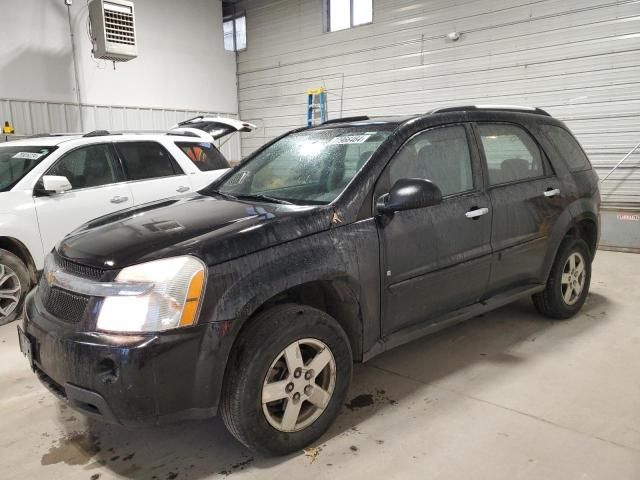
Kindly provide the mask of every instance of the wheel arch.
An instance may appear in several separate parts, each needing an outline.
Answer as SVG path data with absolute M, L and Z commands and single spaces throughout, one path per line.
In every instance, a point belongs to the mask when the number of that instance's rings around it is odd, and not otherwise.
M 594 213 L 590 211 L 584 211 L 578 215 L 571 217 L 568 209 L 560 218 L 565 220 L 558 223 L 551 234 L 551 242 L 552 248 L 549 248 L 546 255 L 544 265 L 545 270 L 544 275 L 545 282 L 549 275 L 555 259 L 563 241 L 568 237 L 575 237 L 582 238 L 588 245 L 592 261 L 596 253 L 599 237 L 599 225 L 598 216 Z
M 220 383 L 220 389 L 216 395 L 221 395 L 229 375 L 229 369 L 234 367 L 233 357 L 243 333 L 262 312 L 277 305 L 291 303 L 312 307 L 323 311 L 333 317 L 343 328 L 349 340 L 354 361 L 362 361 L 363 355 L 363 325 L 360 305 L 353 285 L 344 277 L 335 277 L 323 279 L 312 280 L 291 285 L 256 302 L 256 296 L 243 308 L 242 315 L 234 320 L 224 320 L 219 323 L 223 325 L 222 329 L 231 339 L 226 348 L 225 363 L 218 372 Z M 220 404 L 219 396 L 216 405 Z
M 585 215 L 577 219 L 570 227 L 565 234 L 565 237 L 570 236 L 581 238 L 586 242 L 589 248 L 589 252 L 592 260 L 594 258 L 597 248 L 599 236 L 598 224 L 597 219 L 591 218 L 591 216 Z
M 5 236 L 0 236 L 0 248 L 8 251 L 15 255 L 24 262 L 27 268 L 33 285 L 37 282 L 37 271 L 34 260 L 25 244 L 13 237 Z
M 286 303 L 293 303 L 313 307 L 326 313 L 335 319 L 343 328 L 349 339 L 355 361 L 361 361 L 363 346 L 363 325 L 359 302 L 352 286 L 347 278 L 331 278 L 333 279 L 318 280 L 297 284 L 271 296 L 260 305 L 244 323 L 248 324 L 256 315 L 273 306 Z

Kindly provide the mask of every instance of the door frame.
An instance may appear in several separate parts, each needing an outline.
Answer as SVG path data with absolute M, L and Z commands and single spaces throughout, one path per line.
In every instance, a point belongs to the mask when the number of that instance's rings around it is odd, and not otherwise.
M 495 209 L 494 200 L 494 192 L 500 189 L 546 180 L 561 184 L 560 176 L 557 173 L 547 153 L 537 137 L 525 123 L 519 123 L 511 121 L 484 120 L 470 122 L 473 131 L 476 144 L 476 148 L 480 157 L 484 173 L 485 184 L 485 188 L 491 204 L 491 208 Z M 481 124 L 502 125 L 507 125 L 520 129 L 526 133 L 538 148 L 543 168 L 544 175 L 514 180 L 493 185 L 489 184 L 489 170 L 487 158 L 478 128 Z M 491 245 L 492 253 L 492 276 L 495 269 L 495 265 L 496 259 L 502 258 L 503 252 L 508 252 L 514 249 L 518 249 L 525 248 L 528 244 L 533 245 L 544 237 L 539 237 L 531 239 L 526 239 L 505 247 L 496 248 L 494 244 L 494 235 L 493 222 L 496 217 L 492 217 L 492 224 Z M 489 283 L 490 291 L 492 286 L 492 278 L 490 278 Z
M 473 189 L 443 197 L 443 202 L 455 198 L 484 193 L 490 202 L 489 193 L 486 187 L 487 182 L 486 173 L 482 165 L 482 160 L 475 135 L 475 131 L 472 126 L 472 121 L 463 120 L 454 122 L 429 126 L 414 132 L 403 140 L 397 149 L 390 154 L 372 188 L 371 215 L 376 223 L 376 231 L 378 238 L 379 260 L 379 282 L 380 298 L 378 330 L 379 338 L 384 338 L 385 310 L 387 299 L 385 290 L 388 286 L 386 282 L 386 267 L 387 261 L 382 230 L 385 226 L 385 218 L 376 212 L 376 205 L 377 199 L 381 194 L 388 193 L 391 187 L 388 177 L 388 172 L 391 164 L 408 142 L 418 135 L 434 129 L 459 126 L 464 127 L 472 166 L 473 184 Z M 407 330 L 418 328 L 429 328 L 435 324 L 419 324 L 407 326 L 390 335 L 396 336 Z

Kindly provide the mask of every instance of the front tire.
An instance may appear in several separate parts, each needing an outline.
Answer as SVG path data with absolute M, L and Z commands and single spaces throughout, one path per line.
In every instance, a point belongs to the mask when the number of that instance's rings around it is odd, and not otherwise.
M 553 319 L 565 319 L 569 318 L 579 311 L 586 300 L 589 290 L 591 275 L 591 254 L 585 241 L 579 238 L 567 238 L 560 247 L 550 273 L 545 290 L 532 297 L 535 306 L 539 312 Z
M 318 439 L 331 425 L 344 402 L 351 378 L 353 360 L 348 338 L 336 320 L 322 311 L 306 306 L 287 304 L 274 307 L 259 314 L 241 334 L 234 347 L 227 370 L 221 408 L 223 420 L 229 431 L 245 446 L 268 455 L 282 455 L 301 450 Z
M 21 314 L 24 301 L 26 295 L 30 289 L 31 284 L 28 269 L 21 259 L 12 253 L 4 249 L 0 249 L 0 325 L 4 325 L 13 321 Z

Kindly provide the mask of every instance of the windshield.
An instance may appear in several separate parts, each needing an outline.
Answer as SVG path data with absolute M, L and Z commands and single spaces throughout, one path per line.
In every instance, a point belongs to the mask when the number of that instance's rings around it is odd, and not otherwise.
M 0 146 L 0 191 L 8 191 L 22 178 L 52 152 L 58 147 L 52 146 L 14 146 L 7 144 Z
M 329 204 L 341 193 L 357 172 L 391 133 L 393 126 L 375 126 L 311 130 L 290 134 L 260 152 L 220 185 L 218 191 L 235 196 L 263 196 L 296 204 Z

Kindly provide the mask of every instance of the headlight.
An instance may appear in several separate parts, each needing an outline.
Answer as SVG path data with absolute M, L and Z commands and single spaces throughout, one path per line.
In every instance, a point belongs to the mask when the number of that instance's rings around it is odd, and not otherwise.
M 145 263 L 125 268 L 116 277 L 115 284 L 121 283 L 130 285 L 138 283 L 152 284 L 152 288 L 142 295 L 128 296 L 108 296 L 104 299 L 97 322 L 97 328 L 101 330 L 123 332 L 153 332 L 193 325 L 196 320 L 204 289 L 206 267 L 201 261 L 191 256 L 180 256 Z

